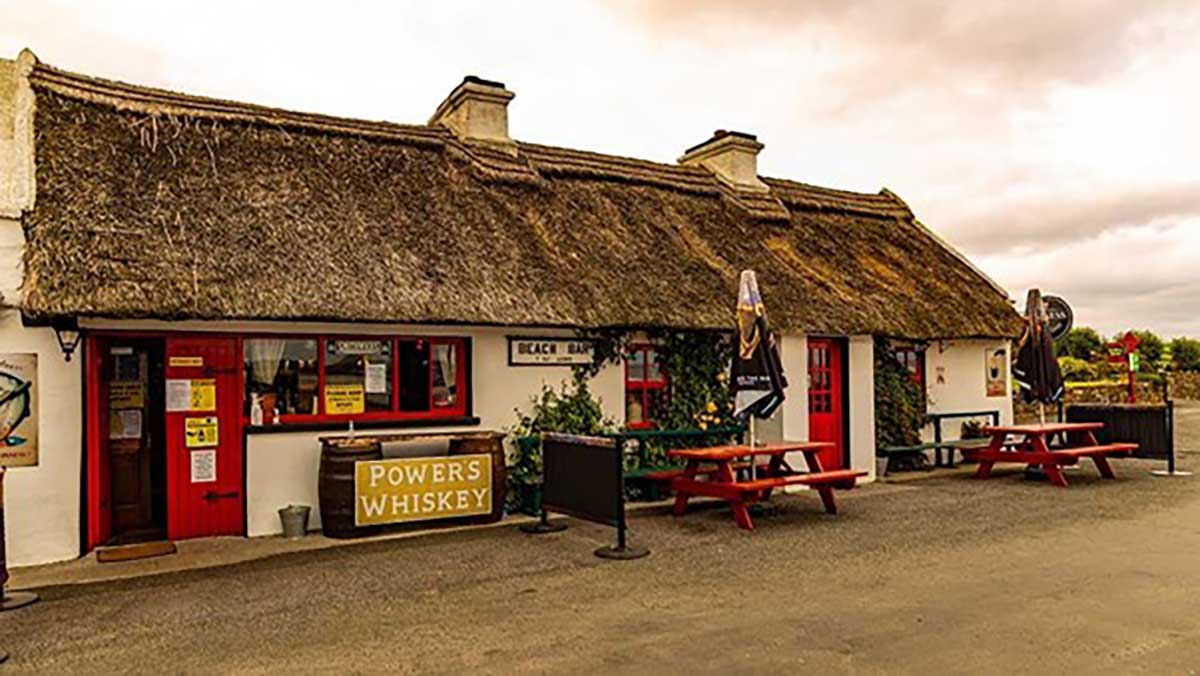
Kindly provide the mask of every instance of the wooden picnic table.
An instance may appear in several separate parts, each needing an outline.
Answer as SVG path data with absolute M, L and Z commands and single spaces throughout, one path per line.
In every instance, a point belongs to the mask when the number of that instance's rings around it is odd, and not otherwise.
M 987 447 L 979 449 L 963 449 L 964 456 L 979 462 L 975 478 L 984 479 L 990 477 L 992 467 L 997 463 L 1020 463 L 1032 467 L 1041 467 L 1052 484 L 1059 487 L 1068 486 L 1060 467 L 1076 465 L 1081 457 L 1091 458 L 1102 477 L 1112 479 L 1116 478 L 1107 460 L 1108 456 L 1126 456 L 1137 448 L 1137 444 L 1125 443 L 1099 444 L 1093 432 L 1105 428 L 1101 422 L 1056 422 L 1025 425 L 1000 425 L 986 427 L 982 430 L 992 438 Z M 1082 444 L 1059 448 L 1050 448 L 1048 439 L 1061 434 L 1072 440 L 1082 440 Z M 1018 438 L 1015 442 L 1009 439 L 1010 434 Z
M 773 490 L 788 485 L 807 485 L 817 489 L 827 513 L 838 513 L 832 489 L 853 489 L 858 477 L 867 475 L 867 471 L 851 470 L 824 471 L 817 453 L 835 446 L 828 442 L 786 442 L 750 448 L 744 444 L 668 451 L 667 456 L 687 463 L 681 475 L 672 479 L 671 485 L 676 494 L 674 513 L 678 517 L 686 513 L 688 500 L 693 496 L 706 496 L 730 501 L 737 526 L 747 530 L 754 528 L 747 506 L 769 498 Z M 751 456 L 751 466 L 755 466 L 757 457 L 768 456 L 768 463 L 756 467 L 762 473 L 754 479 L 740 480 L 736 477 L 735 464 L 737 458 Z M 809 472 L 800 472 L 791 467 L 785 456 L 794 452 L 803 453 Z M 699 479 L 707 475 L 707 482 Z

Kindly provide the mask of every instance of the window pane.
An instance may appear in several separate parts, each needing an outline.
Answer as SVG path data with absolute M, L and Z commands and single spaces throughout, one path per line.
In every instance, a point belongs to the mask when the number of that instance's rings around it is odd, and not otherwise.
M 307 415 L 316 413 L 318 347 L 316 339 L 291 339 L 257 338 L 244 341 L 244 362 L 246 390 L 244 414 L 253 417 L 252 410 L 255 405 L 261 408 L 264 422 L 270 422 L 276 410 L 282 415 Z
M 640 349 L 634 349 L 628 354 L 627 361 L 627 380 L 634 382 L 643 382 L 645 379 L 645 352 Z
M 429 342 L 425 340 L 401 340 L 398 344 L 398 355 L 400 388 L 399 397 L 399 407 L 401 411 L 413 412 L 428 411 L 430 407 L 430 377 Z
M 646 381 L 657 382 L 663 380 L 663 376 L 660 364 L 660 356 L 657 350 L 652 348 L 645 349 L 646 359 Z
M 432 375 L 433 389 L 432 405 L 436 408 L 455 408 L 458 402 L 457 381 L 457 356 L 454 344 L 436 343 L 433 346 L 433 371 Z
M 642 389 L 627 388 L 626 395 L 626 423 L 630 425 L 635 425 L 643 423 L 645 419 L 642 397 L 643 393 Z
M 339 415 L 391 410 L 392 377 L 391 370 L 391 344 L 390 340 L 341 339 L 327 341 L 325 372 L 325 410 L 327 414 Z

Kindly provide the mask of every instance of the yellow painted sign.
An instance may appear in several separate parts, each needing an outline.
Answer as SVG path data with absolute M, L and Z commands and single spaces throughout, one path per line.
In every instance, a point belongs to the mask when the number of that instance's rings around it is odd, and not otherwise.
M 216 411 L 216 383 L 215 379 L 210 378 L 208 379 L 192 379 L 190 387 L 190 401 L 189 410 L 194 411 Z
M 340 384 L 326 383 L 324 390 L 325 413 L 330 415 L 363 413 L 365 409 L 365 391 L 362 383 L 354 383 Z
M 186 418 L 185 425 L 186 447 L 188 448 L 218 446 L 218 417 L 200 417 L 198 418 Z
M 140 409 L 144 407 L 144 385 L 139 381 L 114 381 L 109 384 L 109 410 L 130 409 Z
M 360 526 L 488 514 L 492 509 L 492 456 L 487 454 L 427 457 L 356 462 L 355 467 L 355 523 Z
M 203 357 L 199 356 L 171 356 L 168 361 L 168 365 L 171 367 L 180 367 L 184 368 L 189 367 L 203 367 Z

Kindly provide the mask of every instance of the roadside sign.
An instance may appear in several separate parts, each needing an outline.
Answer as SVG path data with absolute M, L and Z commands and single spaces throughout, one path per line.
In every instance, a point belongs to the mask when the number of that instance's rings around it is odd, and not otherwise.
M 1047 295 L 1043 297 L 1048 317 L 1048 329 L 1053 340 L 1057 341 L 1063 339 L 1069 332 L 1073 326 L 1073 311 L 1067 302 L 1059 296 Z

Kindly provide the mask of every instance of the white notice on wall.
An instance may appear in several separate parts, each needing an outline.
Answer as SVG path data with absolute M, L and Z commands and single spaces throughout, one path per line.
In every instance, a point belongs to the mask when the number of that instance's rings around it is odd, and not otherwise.
M 114 411 L 110 417 L 109 439 L 117 440 L 138 439 L 142 437 L 142 411 L 138 409 Z
M 386 380 L 387 372 L 386 364 L 375 364 L 369 363 L 366 366 L 365 381 L 365 392 L 368 394 L 378 394 L 387 392 Z
M 166 410 L 170 412 L 189 411 L 191 406 L 191 379 L 168 379 L 166 382 Z
M 216 482 L 216 449 L 205 449 L 203 450 L 194 450 L 190 452 L 191 463 L 190 464 L 190 477 L 192 483 Z

